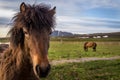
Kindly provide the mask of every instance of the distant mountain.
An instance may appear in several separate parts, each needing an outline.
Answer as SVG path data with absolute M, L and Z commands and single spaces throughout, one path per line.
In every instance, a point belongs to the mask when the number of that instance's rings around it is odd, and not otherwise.
M 59 31 L 53 31 L 53 34 L 52 32 L 51 36 L 56 37 L 60 37 L 69 36 L 73 36 L 73 34 L 69 32 Z
M 120 37 L 120 32 L 116 32 L 106 33 L 100 33 L 86 34 L 73 34 L 69 32 L 59 31 L 53 31 L 53 34 L 52 32 L 51 36 L 56 37 L 73 37 L 86 38 L 103 38 L 107 37 L 118 38 Z

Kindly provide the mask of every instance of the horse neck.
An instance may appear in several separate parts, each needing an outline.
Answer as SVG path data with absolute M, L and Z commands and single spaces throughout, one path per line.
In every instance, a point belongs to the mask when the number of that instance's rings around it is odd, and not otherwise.
M 29 58 L 26 58 L 29 56 L 24 54 L 27 54 L 23 51 L 25 50 L 21 50 L 18 48 L 15 49 L 10 49 L 5 52 L 2 57 L 2 59 L 0 59 L 1 63 L 0 68 L 0 80 L 34 80 L 36 79 L 27 79 L 26 75 L 27 76 L 29 76 L 30 77 L 33 72 L 31 68 L 32 68 L 31 64 L 30 63 Z M 26 76 L 26 79 L 25 78 Z

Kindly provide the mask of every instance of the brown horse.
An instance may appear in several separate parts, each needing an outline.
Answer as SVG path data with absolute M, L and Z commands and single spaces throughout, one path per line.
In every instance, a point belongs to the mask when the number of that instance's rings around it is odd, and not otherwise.
M 84 50 L 87 51 L 88 51 L 88 48 L 91 47 L 93 48 L 93 51 L 96 51 L 97 44 L 94 42 L 85 42 L 84 45 Z
M 24 1 L 20 6 L 20 12 L 17 13 L 15 17 L 13 17 L 13 28 L 9 31 L 10 37 L 10 45 L 9 49 L 4 52 L 5 53 L 0 56 L 0 80 L 38 80 L 42 77 L 46 77 L 48 74 L 51 68 L 49 63 L 48 58 L 49 40 L 50 34 L 53 28 L 54 28 L 55 20 L 54 16 L 56 7 L 55 7 L 52 9 L 50 9 L 50 6 L 44 4 L 34 5 L 25 4 Z

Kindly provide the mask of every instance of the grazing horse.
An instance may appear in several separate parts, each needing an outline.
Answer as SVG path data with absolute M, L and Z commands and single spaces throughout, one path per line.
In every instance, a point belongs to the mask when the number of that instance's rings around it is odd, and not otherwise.
M 84 45 L 84 50 L 87 51 L 88 51 L 88 48 L 92 47 L 94 52 L 95 51 L 96 51 L 97 44 L 94 42 L 85 42 Z
M 10 46 L 0 57 L 0 80 L 38 80 L 42 77 L 46 77 L 47 76 L 49 72 L 51 67 L 48 60 L 48 53 L 50 36 L 52 29 L 54 29 L 55 22 L 55 18 L 54 17 L 56 7 L 55 7 L 51 9 L 50 6 L 44 4 L 34 5 L 25 4 L 23 1 L 20 6 L 20 10 L 13 19 L 13 26 L 10 30 L 9 32 L 10 36 Z

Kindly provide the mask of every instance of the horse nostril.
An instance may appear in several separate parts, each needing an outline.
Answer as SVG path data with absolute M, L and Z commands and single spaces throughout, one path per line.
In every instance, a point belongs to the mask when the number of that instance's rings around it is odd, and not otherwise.
M 38 64 L 36 67 L 36 71 L 38 76 L 41 77 L 46 77 L 48 74 L 51 68 L 50 64 L 46 67 L 40 67 Z
M 38 64 L 36 67 L 36 70 L 37 74 L 40 74 L 40 68 Z
M 50 70 L 51 68 L 50 64 L 49 63 L 47 69 Z

